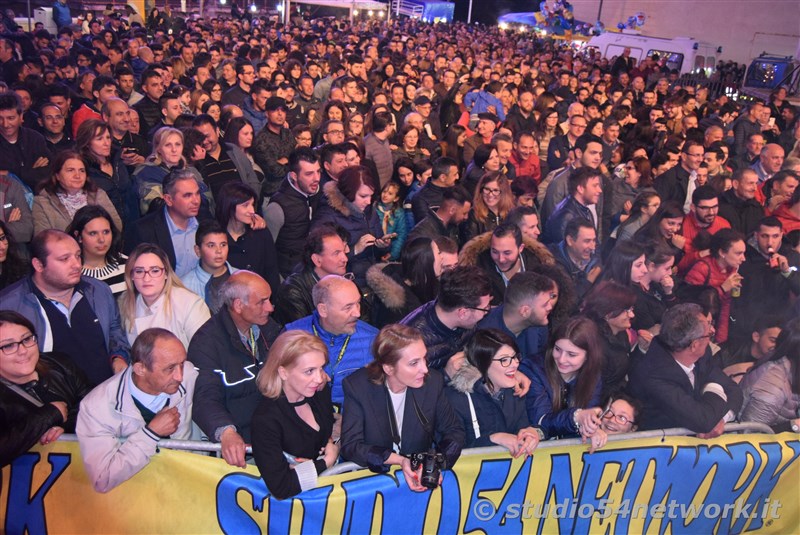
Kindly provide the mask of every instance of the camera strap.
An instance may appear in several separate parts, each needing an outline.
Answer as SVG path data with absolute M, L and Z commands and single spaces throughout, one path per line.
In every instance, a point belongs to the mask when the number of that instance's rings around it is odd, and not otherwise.
M 411 393 L 411 398 L 414 410 L 426 434 L 433 435 L 433 428 L 430 422 L 426 417 L 416 402 L 415 398 L 410 388 L 407 392 Z
M 393 444 L 398 454 L 400 451 L 400 447 L 401 437 L 394 408 L 389 389 L 387 384 L 386 389 L 386 403 L 387 413 Z
M 470 393 L 466 393 L 467 398 L 469 406 L 472 425 L 474 431 L 475 439 L 479 438 L 481 435 L 479 423 L 474 406 L 472 398 Z

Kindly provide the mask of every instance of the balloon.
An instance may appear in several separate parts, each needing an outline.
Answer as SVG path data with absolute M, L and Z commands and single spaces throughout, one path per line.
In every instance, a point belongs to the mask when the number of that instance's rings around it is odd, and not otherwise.
M 623 22 L 620 22 L 617 24 L 617 28 L 620 30 L 624 30 L 626 26 L 625 25 Z
M 637 12 L 634 16 L 636 17 L 636 24 L 639 28 L 640 27 L 644 25 L 646 20 L 646 16 L 645 13 L 641 12 Z

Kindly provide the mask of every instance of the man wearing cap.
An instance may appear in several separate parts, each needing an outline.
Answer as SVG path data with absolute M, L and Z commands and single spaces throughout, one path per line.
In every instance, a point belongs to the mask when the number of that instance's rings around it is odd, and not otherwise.
M 288 171 L 289 155 L 295 147 L 295 141 L 291 131 L 285 126 L 287 109 L 285 99 L 274 96 L 267 99 L 265 106 L 267 118 L 267 124 L 256 136 L 253 143 L 253 154 L 255 162 L 260 166 L 264 173 L 265 179 L 262 185 L 262 191 L 265 196 L 271 196 L 277 190 Z
M 476 128 L 476 133 L 465 140 L 463 152 L 464 164 L 467 165 L 472 161 L 476 148 L 483 144 L 489 144 L 500 120 L 495 114 L 487 112 L 478 113 L 478 122 Z
M 442 139 L 441 127 L 438 113 L 432 111 L 433 106 L 430 98 L 426 96 L 422 95 L 416 97 L 414 101 L 414 110 L 419 113 L 423 120 L 423 136 L 432 141 L 438 141 Z

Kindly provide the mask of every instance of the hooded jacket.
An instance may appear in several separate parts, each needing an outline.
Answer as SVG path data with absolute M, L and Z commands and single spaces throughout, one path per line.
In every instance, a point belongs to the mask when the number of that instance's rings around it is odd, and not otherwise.
M 511 388 L 501 389 L 495 396 L 491 393 L 479 370 L 467 361 L 452 377 L 445 391 L 446 395 L 456 414 L 461 420 L 466 433 L 465 448 L 496 446 L 489 438 L 495 433 L 507 433 L 516 435 L 523 428 L 530 427 L 524 398 L 515 397 Z
M 380 329 L 389 324 L 398 322 L 411 312 L 423 304 L 410 286 L 404 280 L 402 274 L 402 268 L 400 263 L 378 263 L 369 268 L 366 275 L 367 284 L 372 289 L 374 297 L 372 312 L 372 324 Z
M 490 250 L 492 232 L 486 232 L 475 237 L 465 244 L 459 255 L 459 265 L 480 266 L 489 277 L 492 290 L 492 305 L 498 305 L 503 302 L 506 287 L 506 283 L 491 257 Z M 545 246 L 537 241 L 523 236 L 523 250 L 520 255 L 527 271 L 540 264 L 554 265 L 555 261 L 553 256 Z

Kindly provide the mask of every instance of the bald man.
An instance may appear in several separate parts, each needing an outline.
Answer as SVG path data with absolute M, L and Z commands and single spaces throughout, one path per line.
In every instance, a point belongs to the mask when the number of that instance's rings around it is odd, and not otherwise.
M 340 275 L 327 275 L 318 281 L 311 292 L 315 311 L 310 315 L 286 325 L 286 330 L 298 329 L 311 333 L 323 340 L 328 348 L 329 362 L 324 369 L 331 378 L 331 396 L 334 404 L 340 406 L 344 399 L 342 383 L 345 377 L 372 361 L 370 350 L 373 341 L 378 333 L 377 329 L 359 319 L 361 312 L 360 308 L 361 296 L 357 286 L 350 280 Z

